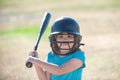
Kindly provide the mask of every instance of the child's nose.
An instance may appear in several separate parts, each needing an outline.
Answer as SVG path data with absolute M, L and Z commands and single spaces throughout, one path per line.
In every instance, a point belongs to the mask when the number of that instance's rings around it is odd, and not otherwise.
M 65 37 L 66 38 L 63 38 L 64 41 L 68 41 L 69 39 Z

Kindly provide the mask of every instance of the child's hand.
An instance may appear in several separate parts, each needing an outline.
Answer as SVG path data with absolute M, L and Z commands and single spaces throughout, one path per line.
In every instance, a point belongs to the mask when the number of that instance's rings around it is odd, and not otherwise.
M 29 62 L 34 63 L 38 58 L 30 56 L 28 56 L 27 62 Z
M 30 56 L 37 58 L 38 58 L 38 53 L 36 51 L 32 51 L 29 53 L 29 57 Z
M 28 56 L 27 61 L 28 62 L 29 62 L 33 63 L 38 57 L 38 53 L 35 51 L 31 51 Z

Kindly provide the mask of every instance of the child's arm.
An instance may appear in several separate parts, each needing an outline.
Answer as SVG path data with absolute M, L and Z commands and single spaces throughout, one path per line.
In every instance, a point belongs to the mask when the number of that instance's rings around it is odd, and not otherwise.
M 50 80 L 50 74 L 46 71 L 42 69 L 44 68 L 39 67 L 37 63 L 33 63 L 37 73 L 39 80 Z M 31 51 L 29 54 L 29 56 L 34 56 L 34 58 L 38 58 L 38 53 L 35 51 Z
M 34 63 L 35 68 L 38 76 L 39 80 L 50 80 L 50 74 L 38 66 L 38 64 Z
M 46 70 L 47 72 L 55 74 L 59 74 L 57 75 L 67 73 L 72 71 L 82 66 L 83 64 L 83 62 L 81 60 L 74 58 L 69 61 L 61 66 L 56 65 L 49 63 L 43 61 L 37 58 L 31 57 L 29 57 L 28 61 L 30 61 L 30 62 L 38 64 L 39 68 L 40 66 L 41 68 Z

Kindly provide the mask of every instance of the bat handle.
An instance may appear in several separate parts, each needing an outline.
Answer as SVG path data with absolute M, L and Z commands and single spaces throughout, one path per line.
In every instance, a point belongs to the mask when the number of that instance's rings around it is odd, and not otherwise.
M 31 68 L 33 65 L 31 62 L 26 62 L 26 67 Z M 35 56 L 36 55 L 32 56 L 35 57 Z

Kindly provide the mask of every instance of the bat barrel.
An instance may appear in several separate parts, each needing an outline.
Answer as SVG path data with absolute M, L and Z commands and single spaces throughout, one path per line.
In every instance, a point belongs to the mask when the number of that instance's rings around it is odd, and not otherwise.
M 46 29 L 50 20 L 51 16 L 51 14 L 47 12 L 47 14 L 46 12 L 43 18 L 42 23 L 40 27 L 40 29 L 39 36 L 38 36 L 36 44 L 34 48 L 35 52 L 37 49 L 42 36 Z

